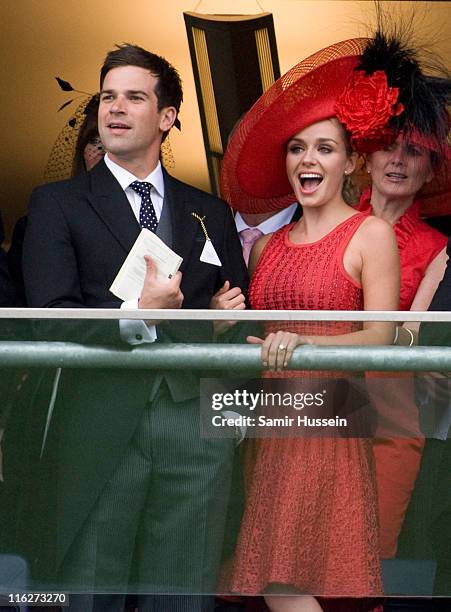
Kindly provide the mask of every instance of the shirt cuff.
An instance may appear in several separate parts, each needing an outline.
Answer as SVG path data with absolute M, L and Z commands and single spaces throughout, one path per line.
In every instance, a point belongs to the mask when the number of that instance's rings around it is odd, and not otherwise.
M 121 339 L 131 345 L 137 345 L 145 343 L 153 343 L 157 338 L 156 327 L 155 325 L 147 326 L 143 320 L 133 320 L 121 319 L 119 322 Z M 138 299 L 124 301 L 121 305 L 121 309 L 138 309 Z

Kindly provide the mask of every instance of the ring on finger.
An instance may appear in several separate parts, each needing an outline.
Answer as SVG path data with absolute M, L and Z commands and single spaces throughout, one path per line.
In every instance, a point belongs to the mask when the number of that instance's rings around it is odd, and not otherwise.
M 283 351 L 286 350 L 287 347 L 285 345 L 281 344 L 280 344 L 278 348 L 279 351 Z

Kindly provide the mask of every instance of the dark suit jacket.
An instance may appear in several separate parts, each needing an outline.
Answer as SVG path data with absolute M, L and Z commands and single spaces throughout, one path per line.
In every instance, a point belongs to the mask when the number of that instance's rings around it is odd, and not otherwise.
M 0 308 L 11 307 L 15 306 L 15 292 L 13 284 L 9 274 L 7 263 L 6 255 L 0 246 Z M 8 410 L 7 409 L 8 400 L 11 390 L 11 385 L 14 377 L 10 370 L 3 370 L 0 365 L 0 430 L 4 427 Z M 14 340 L 17 336 L 16 332 L 21 328 L 21 324 L 15 326 L 15 322 L 7 319 L 0 319 L 0 340 Z
M 399 550 L 402 556 L 437 559 L 438 563 L 434 588 L 434 595 L 450 595 L 451 587 L 449 564 L 451 541 L 451 489 L 450 485 L 451 463 L 451 429 L 448 430 L 448 437 L 446 441 L 436 438 L 438 428 L 444 433 L 444 423 L 449 424 L 450 398 L 451 385 L 450 378 L 419 375 L 416 379 L 417 401 L 420 413 L 420 424 L 426 440 L 420 469 L 401 534 Z M 424 322 L 420 325 L 419 344 L 429 346 L 451 346 L 451 323 Z M 449 259 L 443 279 L 439 285 L 429 308 L 432 311 L 451 311 L 451 259 Z M 447 253 L 451 258 L 451 238 L 448 239 Z
M 4 240 L 4 236 L 3 223 L 0 214 L 0 307 L 6 307 L 13 306 L 15 302 L 15 292 L 13 283 L 9 271 L 7 261 L 7 257 L 1 246 Z
M 15 292 L 13 284 L 8 269 L 6 255 L 0 246 L 0 307 L 4 307 L 13 306 L 15 302 Z
M 419 343 L 424 345 L 451 346 L 451 323 L 441 323 L 427 322 L 420 325 Z M 444 276 L 435 293 L 429 308 L 430 311 L 451 311 L 451 236 L 448 240 L 447 250 L 448 258 L 447 266 Z
M 7 262 L 7 256 L 1 247 L 4 237 L 2 220 L 0 215 L 0 307 L 11 307 L 15 305 L 15 289 L 9 273 Z M 11 385 L 14 377 L 11 372 L 0 369 L 0 429 L 4 428 L 7 412 L 7 407 L 8 397 L 11 391 Z M 8 340 L 15 339 L 16 332 L 22 326 L 16 325 L 11 321 L 0 318 L 0 340 Z
M 123 191 L 102 160 L 92 171 L 70 180 L 39 187 L 32 194 L 27 231 L 24 246 L 24 274 L 28 303 L 35 307 L 63 307 L 118 308 L 121 302 L 108 289 L 139 233 L 140 229 Z M 48 440 L 46 458 L 58 483 L 57 513 L 53 517 L 61 529 L 56 559 L 44 562 L 58 566 L 76 533 L 93 506 L 103 486 L 119 462 L 140 419 L 154 381 L 153 374 L 145 371 L 80 370 L 64 372 Z M 212 296 L 226 280 L 247 291 L 247 274 L 232 215 L 227 205 L 220 200 L 174 179 L 165 172 L 165 206 L 170 208 L 172 227 L 172 247 L 183 259 L 181 289 L 184 295 L 183 308 L 208 308 Z M 55 338 L 86 342 L 119 343 L 128 351 L 128 346 L 120 341 L 118 321 L 68 324 L 66 320 L 62 325 L 45 329 Z M 191 321 L 184 325 L 158 326 L 159 341 L 212 341 L 212 326 Z M 191 212 L 204 216 L 207 229 L 223 267 L 201 262 L 200 257 L 205 242 L 204 233 Z M 52 529 L 51 520 L 44 516 L 48 529 Z M 43 539 L 51 538 L 42 527 Z
M 16 290 L 16 300 L 15 305 L 19 307 L 26 306 L 25 292 L 22 268 L 22 260 L 23 244 L 27 221 L 27 216 L 22 216 L 17 221 L 14 227 L 7 256 L 9 271 Z

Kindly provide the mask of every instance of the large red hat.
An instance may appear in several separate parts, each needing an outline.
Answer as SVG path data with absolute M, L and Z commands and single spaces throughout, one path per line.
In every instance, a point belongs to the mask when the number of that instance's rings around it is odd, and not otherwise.
M 271 86 L 244 117 L 232 136 L 222 164 L 221 187 L 223 197 L 235 208 L 243 212 L 255 213 L 281 209 L 296 200 L 285 170 L 286 143 L 293 134 L 314 123 L 337 115 L 337 101 L 343 95 L 369 39 L 359 38 L 336 43 L 316 53 L 300 62 Z
M 395 139 L 413 113 L 412 92 L 407 85 L 401 88 L 388 86 L 387 73 L 392 83 L 396 83 L 405 66 L 412 68 L 424 79 L 417 63 L 397 40 L 384 38 L 379 32 L 374 39 L 356 38 L 333 44 L 303 60 L 274 83 L 257 101 L 233 132 L 222 163 L 221 180 L 222 195 L 233 208 L 245 213 L 258 213 L 280 210 L 296 200 L 287 176 L 285 166 L 286 144 L 293 135 L 315 122 L 337 117 L 349 132 L 355 150 L 362 153 L 378 150 Z M 394 51 L 398 55 L 393 62 Z M 409 82 L 409 74 L 404 78 Z

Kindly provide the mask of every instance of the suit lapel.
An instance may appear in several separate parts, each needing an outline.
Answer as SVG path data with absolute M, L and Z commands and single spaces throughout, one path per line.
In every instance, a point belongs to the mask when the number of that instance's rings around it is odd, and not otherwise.
M 121 187 L 103 161 L 100 161 L 89 174 L 91 188 L 87 195 L 89 202 L 101 219 L 124 249 L 127 254 L 133 245 L 140 231 L 140 227 L 134 215 L 126 196 Z M 192 212 L 203 214 L 202 210 L 198 209 L 195 202 L 188 201 L 186 191 L 181 183 L 174 179 L 163 170 L 165 187 L 164 206 L 169 208 L 172 228 L 172 241 L 174 251 L 183 258 L 181 269 L 183 271 L 194 244 L 195 238 L 199 230 L 199 223 L 192 217 Z
M 102 159 L 93 169 L 89 174 L 91 191 L 88 194 L 88 200 L 101 219 L 108 227 L 111 232 L 127 253 L 129 252 L 141 230 L 125 194 L 121 187 L 107 167 Z
M 191 202 L 187 201 L 186 192 L 181 184 L 170 176 L 163 169 L 165 187 L 164 206 L 169 206 L 173 232 L 173 250 L 184 259 L 180 269 L 182 273 L 186 265 L 192 248 L 194 244 L 195 237 L 198 230 L 198 223 L 193 217 L 191 213 L 196 211 L 195 205 Z

